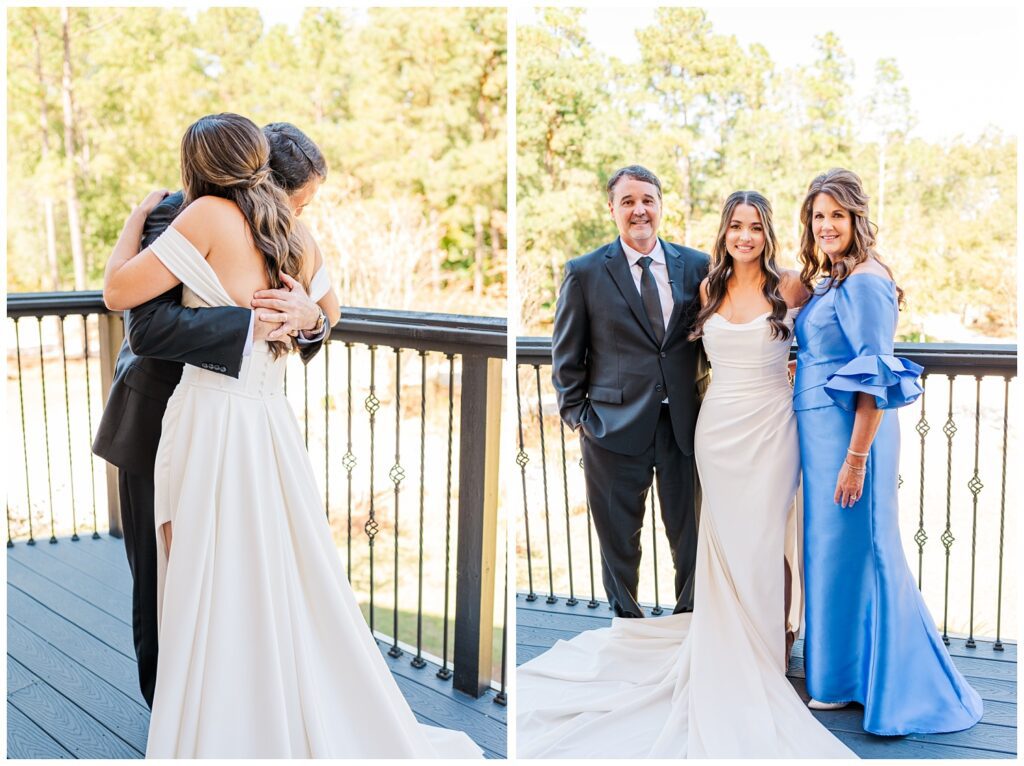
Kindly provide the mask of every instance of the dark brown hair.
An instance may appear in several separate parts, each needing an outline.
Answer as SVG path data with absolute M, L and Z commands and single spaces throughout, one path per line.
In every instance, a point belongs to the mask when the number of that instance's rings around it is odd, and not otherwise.
M 293 224 L 293 218 L 284 192 L 273 183 L 269 161 L 270 146 L 262 131 L 251 121 L 237 114 L 224 113 L 203 116 L 187 129 L 181 143 L 181 173 L 184 190 L 183 207 L 202 196 L 216 196 L 233 201 L 244 215 L 257 250 L 262 254 L 270 288 L 282 287 L 279 272 L 283 271 L 304 284 L 301 266 L 305 246 Z M 289 346 L 283 341 L 270 341 L 271 351 L 276 356 L 286 352 Z
M 289 194 L 303 187 L 315 177 L 321 182 L 326 178 L 328 170 L 326 160 L 317 145 L 304 133 L 291 123 L 277 122 L 264 126 L 263 131 L 270 145 L 270 165 L 275 183 Z
M 652 184 L 656 187 L 659 199 L 662 199 L 662 188 L 661 183 L 657 176 L 652 172 L 644 167 L 639 165 L 630 165 L 617 170 L 609 179 L 606 185 L 606 189 L 609 203 L 614 203 L 614 188 L 621 179 L 625 177 L 631 178 L 635 180 Z
M 895 282 L 891 269 L 884 263 L 875 249 L 877 226 L 869 220 L 868 197 L 864 191 L 862 181 L 856 173 L 842 168 L 834 168 L 812 179 L 800 211 L 800 219 L 803 226 L 799 256 L 802 266 L 800 278 L 806 288 L 813 293 L 816 279 L 821 276 L 829 277 L 826 289 L 839 286 L 853 271 L 857 265 L 870 259 L 877 261 Z M 833 263 L 827 255 L 819 253 L 815 240 L 812 223 L 814 200 L 822 193 L 828 194 L 851 215 L 852 235 L 849 249 L 838 262 Z M 902 308 L 904 301 L 904 292 L 896 285 L 898 304 Z
M 771 205 L 763 195 L 755 191 L 735 191 L 727 199 L 723 208 L 718 232 L 712 252 L 711 264 L 708 274 L 707 301 L 698 314 L 689 338 L 694 340 L 702 336 L 704 324 L 719 309 L 727 294 L 728 282 L 734 272 L 733 259 L 726 248 L 726 236 L 736 208 L 743 203 L 757 209 L 765 234 L 765 243 L 759 261 L 762 277 L 762 292 L 772 308 L 768 319 L 772 338 L 786 340 L 790 338 L 791 330 L 784 322 L 787 311 L 787 305 L 778 287 L 782 279 L 775 260 L 778 249 L 776 234 L 774 230 Z

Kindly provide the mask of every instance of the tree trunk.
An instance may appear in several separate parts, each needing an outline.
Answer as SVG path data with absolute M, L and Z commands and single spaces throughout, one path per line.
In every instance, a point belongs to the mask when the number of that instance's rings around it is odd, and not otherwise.
M 474 210 L 474 260 L 473 291 L 474 297 L 480 297 L 483 293 L 484 271 L 485 242 L 484 231 L 485 217 L 487 212 L 483 205 L 475 205 Z
M 69 7 L 61 7 L 63 46 L 62 95 L 64 124 L 64 138 L 66 173 L 66 202 L 68 210 L 68 220 L 74 270 L 75 290 L 82 290 L 86 289 L 86 271 L 79 210 L 79 202 L 76 189 L 77 165 L 74 141 L 74 115 L 72 85 L 70 22 Z
M 880 146 L 879 165 L 879 180 L 877 214 L 877 219 L 878 233 L 876 237 L 876 243 L 880 248 L 884 224 L 886 181 L 887 159 L 888 139 L 884 138 Z
M 43 179 L 44 188 L 42 198 L 46 239 L 47 273 L 50 283 L 50 290 L 56 292 L 60 290 L 60 282 L 59 265 L 57 260 L 54 212 L 55 203 L 50 189 L 50 180 L 48 176 Z M 36 72 L 40 93 L 40 115 L 39 119 L 41 150 L 41 163 L 45 172 L 49 170 L 48 162 L 50 149 L 49 138 L 49 121 L 46 97 L 46 85 L 42 62 L 42 45 L 38 23 L 33 23 L 33 36 L 35 43 L 36 63 Z

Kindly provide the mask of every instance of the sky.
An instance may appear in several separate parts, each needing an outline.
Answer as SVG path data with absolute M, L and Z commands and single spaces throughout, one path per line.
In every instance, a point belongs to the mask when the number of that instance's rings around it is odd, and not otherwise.
M 976 137 L 990 124 L 1015 135 L 1019 134 L 1019 103 L 1024 90 L 1020 75 L 1020 14 L 1012 8 L 910 8 L 743 8 L 721 6 L 708 8 L 708 19 L 717 33 L 733 34 L 744 48 L 755 42 L 764 45 L 777 68 L 786 68 L 813 63 L 815 36 L 832 30 L 853 62 L 855 97 L 867 95 L 873 82 L 875 63 L 882 58 L 894 58 L 902 73 L 918 123 L 913 134 L 931 141 L 947 141 L 961 135 Z M 584 21 L 590 41 L 598 48 L 611 51 L 627 62 L 640 57 L 634 31 L 654 21 L 654 7 L 589 8 Z M 527 12 L 517 17 L 528 22 L 533 14 Z
M 911 95 L 911 106 L 918 122 L 912 134 L 936 142 L 951 141 L 961 135 L 974 139 L 992 124 L 1008 134 L 1019 135 L 1019 105 L 1024 88 L 1021 76 L 1021 13 L 1008 2 L 999 7 L 888 7 L 840 8 L 819 3 L 812 7 L 726 7 L 716 0 L 707 5 L 708 18 L 716 32 L 734 35 L 743 47 L 760 42 L 780 69 L 813 63 L 815 35 L 835 31 L 854 66 L 854 92 L 859 101 L 867 95 L 873 83 L 875 64 L 881 58 L 895 58 Z M 589 7 L 584 20 L 589 39 L 596 46 L 630 62 L 640 57 L 634 31 L 653 22 L 655 10 L 649 0 L 640 0 L 634 5 L 619 7 Z M 266 22 L 296 25 L 303 7 L 289 4 L 277 4 L 260 9 Z M 519 23 L 535 21 L 535 13 L 527 7 L 515 13 Z

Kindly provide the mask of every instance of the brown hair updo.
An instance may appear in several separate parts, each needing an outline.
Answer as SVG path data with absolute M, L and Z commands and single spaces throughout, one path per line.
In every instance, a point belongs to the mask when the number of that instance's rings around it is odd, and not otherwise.
M 302 282 L 302 260 L 304 245 L 293 225 L 293 218 L 284 192 L 273 183 L 270 162 L 270 145 L 260 128 L 246 118 L 232 112 L 203 116 L 187 129 L 181 143 L 181 173 L 184 190 L 183 207 L 202 196 L 217 196 L 234 202 L 241 210 L 251 232 L 254 244 L 263 257 L 270 288 L 281 288 L 280 270 Z M 287 351 L 289 346 L 283 341 L 270 341 L 271 350 L 275 357 Z

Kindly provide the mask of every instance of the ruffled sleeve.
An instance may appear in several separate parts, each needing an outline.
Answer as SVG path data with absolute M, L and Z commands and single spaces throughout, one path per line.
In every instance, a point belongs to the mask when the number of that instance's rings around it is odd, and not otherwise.
M 824 387 L 826 394 L 845 411 L 855 411 L 858 392 L 873 394 L 878 409 L 890 409 L 904 406 L 916 400 L 922 391 L 919 379 L 923 369 L 920 365 L 893 355 L 893 339 L 898 313 L 895 291 L 891 282 L 878 276 L 867 274 L 848 277 L 836 292 L 835 309 L 840 327 L 855 356 L 830 376 Z

